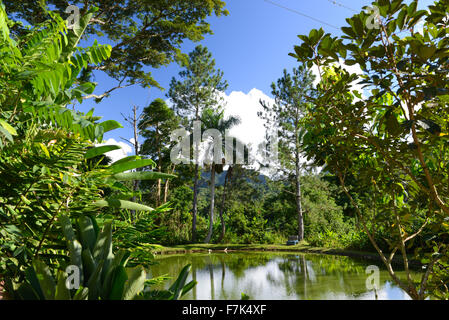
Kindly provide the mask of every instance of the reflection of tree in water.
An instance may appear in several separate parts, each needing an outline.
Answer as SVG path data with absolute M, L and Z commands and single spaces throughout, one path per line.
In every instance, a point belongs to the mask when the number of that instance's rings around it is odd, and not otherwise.
M 295 296 L 299 299 L 316 299 L 323 298 L 323 293 L 330 294 L 339 295 L 343 294 L 353 298 L 357 298 L 367 293 L 366 284 L 367 276 L 365 272 L 366 268 L 366 263 L 362 263 L 347 257 L 337 256 L 304 255 L 290 256 L 277 259 L 279 273 L 268 273 L 267 280 L 274 286 L 284 288 L 287 296 Z M 380 285 L 382 286 L 389 278 L 385 272 L 380 272 Z
M 252 254 L 248 255 L 244 254 L 237 254 L 237 259 L 230 259 L 226 260 L 226 264 L 228 268 L 233 274 L 236 279 L 240 279 L 245 276 L 245 272 L 250 270 L 256 268 L 267 265 L 268 262 L 273 259 L 273 256 L 269 254 Z

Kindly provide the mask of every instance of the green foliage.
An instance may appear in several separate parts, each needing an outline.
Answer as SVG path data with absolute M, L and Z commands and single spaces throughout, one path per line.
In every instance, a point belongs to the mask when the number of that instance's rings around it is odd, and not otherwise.
M 156 68 L 167 65 L 174 61 L 181 63 L 185 60 L 185 56 L 180 49 L 185 40 L 199 41 L 203 39 L 204 35 L 212 33 L 207 18 L 212 15 L 219 16 L 229 14 L 224 8 L 225 4 L 222 0 L 195 0 L 191 1 L 177 0 L 168 2 L 164 0 L 150 1 L 135 1 L 131 2 L 123 1 L 116 2 L 95 0 L 76 0 L 69 3 L 78 6 L 83 17 L 80 22 L 80 28 L 74 30 L 73 34 L 89 39 L 93 36 L 98 37 L 105 37 L 112 46 L 109 59 L 104 61 L 100 58 L 103 53 L 101 49 L 84 53 L 91 53 L 93 60 L 84 65 L 85 69 L 84 74 L 89 78 L 94 70 L 101 70 L 124 86 L 138 84 L 145 87 L 159 86 L 155 79 L 145 70 L 147 67 Z M 5 0 L 5 4 L 9 15 L 19 18 L 33 26 L 37 26 L 55 14 L 42 7 L 39 1 L 32 0 L 18 1 Z M 56 10 L 62 15 L 66 10 L 67 2 L 58 0 L 41 1 Z M 29 30 L 20 22 L 15 22 L 12 33 L 22 35 L 29 35 Z M 68 41 L 68 48 L 77 46 L 79 36 Z M 96 97 L 100 100 L 109 95 L 109 91 Z M 99 8 L 92 10 L 86 15 L 86 11 L 91 8 Z M 83 28 L 90 22 L 88 29 Z
M 143 111 L 138 127 L 140 133 L 145 139 L 140 150 L 140 154 L 151 157 L 156 160 L 158 172 L 155 181 L 140 184 L 140 189 L 147 190 L 151 198 L 145 199 L 152 202 L 157 206 L 167 201 L 169 190 L 169 182 L 167 178 L 174 178 L 160 172 L 169 172 L 173 173 L 175 170 L 175 165 L 172 164 L 170 154 L 175 142 L 171 141 L 171 135 L 174 130 L 178 129 L 180 119 L 175 114 L 173 110 L 168 107 L 164 100 L 160 99 L 156 99 L 147 107 Z M 165 191 L 162 199 L 162 187 Z M 164 187 L 162 185 L 164 180 Z
M 189 59 L 183 70 L 179 74 L 180 80 L 173 78 L 170 85 L 168 96 L 171 100 L 178 115 L 182 116 L 188 120 L 188 126 L 192 127 L 191 121 L 200 120 L 204 110 L 216 108 L 223 104 L 223 98 L 216 93 L 227 89 L 228 83 L 223 78 L 223 71 L 215 69 L 215 61 L 207 48 L 199 45 L 189 55 Z
M 95 232 L 96 221 L 89 217 L 78 218 L 76 231 L 72 228 L 72 223 L 67 216 L 61 216 L 60 220 L 70 253 L 70 262 L 72 267 L 76 266 L 80 276 L 80 287 L 70 290 L 67 284 L 74 280 L 69 275 L 62 271 L 57 271 L 57 280 L 55 280 L 49 267 L 41 261 L 36 259 L 26 271 L 25 281 L 16 286 L 10 282 L 6 283 L 14 288 L 8 292 L 11 299 L 39 300 L 129 300 L 149 298 L 155 299 L 176 300 L 194 287 L 196 283 L 192 282 L 185 284 L 190 265 L 185 267 L 168 291 L 163 294 L 149 290 L 144 293 L 147 275 L 141 265 L 133 268 L 125 268 L 130 256 L 129 252 L 121 250 L 113 255 L 112 248 L 112 227 L 111 223 L 106 224 L 101 232 Z
M 408 261 L 406 253 L 416 240 L 421 243 L 419 249 L 414 251 L 414 258 L 427 260 L 427 271 L 419 284 L 409 277 L 400 280 L 390 267 L 390 273 L 395 282 L 414 299 L 425 299 L 440 280 L 432 276 L 436 269 L 441 270 L 439 261 L 445 262 L 448 246 L 448 227 L 445 219 L 449 213 L 448 196 L 449 175 L 445 165 L 449 158 L 447 146 L 448 86 L 446 71 L 449 58 L 447 36 L 447 1 L 437 1 L 426 10 L 417 10 L 417 0 L 407 4 L 400 0 L 374 2 L 381 12 L 380 29 L 369 28 L 367 24 L 368 15 L 365 11 L 347 19 L 348 25 L 342 29 L 344 37 L 333 37 L 322 30 L 312 30 L 309 35 L 298 36 L 302 42 L 291 55 L 309 67 L 318 66 L 322 82 L 317 87 L 316 96 L 312 98 L 304 126 L 307 132 L 302 141 L 308 158 L 337 176 L 357 215 L 358 220 L 387 267 L 391 265 L 392 258 L 397 251 L 402 253 L 405 268 L 408 273 Z M 380 231 L 388 236 L 384 238 L 392 255 L 388 256 L 382 251 L 380 241 L 375 236 Z M 352 74 L 336 63 L 359 66 L 362 74 Z M 357 92 L 352 86 L 357 83 L 363 86 L 364 92 Z M 419 19 L 424 21 L 422 32 L 416 32 Z M 433 234 L 432 240 L 424 240 L 423 235 L 429 232 Z M 356 182 L 348 185 L 347 180 Z

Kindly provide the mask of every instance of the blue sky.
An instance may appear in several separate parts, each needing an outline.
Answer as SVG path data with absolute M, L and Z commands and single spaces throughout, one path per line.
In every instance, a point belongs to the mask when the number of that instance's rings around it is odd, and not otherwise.
M 230 12 L 229 16 L 209 19 L 214 34 L 206 37 L 200 43 L 209 48 L 215 58 L 218 68 L 224 71 L 225 78 L 229 83 L 229 87 L 226 93 L 239 92 L 246 94 L 255 88 L 267 95 L 271 96 L 270 84 L 281 76 L 284 68 L 291 69 L 297 65 L 296 61 L 287 54 L 293 51 L 294 45 L 299 44 L 298 34 L 308 34 L 311 29 L 323 27 L 325 31 L 339 36 L 342 32 L 323 23 L 339 27 L 347 25 L 345 19 L 354 15 L 353 10 L 360 10 L 363 6 L 371 4 L 371 0 L 340 0 L 335 3 L 331 0 L 227 0 L 227 8 Z M 166 99 L 165 92 L 156 88 L 144 89 L 138 86 L 134 86 L 113 92 L 111 96 L 98 105 L 93 100 L 89 100 L 76 108 L 82 111 L 87 111 L 94 106 L 96 115 L 103 116 L 105 120 L 113 119 L 122 123 L 125 128 L 106 134 L 105 139 L 112 138 L 119 141 L 121 137 L 128 138 L 132 137 L 132 128 L 124 122 L 120 113 L 131 114 L 132 105 L 138 106 L 142 109 L 155 99 L 160 98 Z M 169 83 L 172 77 L 177 75 L 180 70 L 176 63 L 169 66 L 154 70 L 148 69 L 163 88 L 168 89 Z M 114 86 L 114 82 L 102 74 L 98 74 L 95 79 L 99 84 L 96 92 L 100 93 Z M 321 23 L 268 2 L 273 2 L 290 9 L 300 12 L 323 22 Z M 198 43 L 186 42 L 183 47 L 184 52 L 189 53 Z M 428 0 L 421 0 L 421 7 L 434 1 Z

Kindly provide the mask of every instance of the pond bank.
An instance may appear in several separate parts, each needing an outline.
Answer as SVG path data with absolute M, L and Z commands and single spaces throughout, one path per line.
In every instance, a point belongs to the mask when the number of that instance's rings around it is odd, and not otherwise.
M 223 252 L 226 248 L 226 252 L 247 251 L 254 251 L 293 252 L 318 254 L 335 255 L 352 257 L 366 260 L 381 261 L 380 256 L 375 252 L 367 252 L 332 248 L 316 247 L 304 244 L 300 244 L 292 246 L 282 245 L 247 244 L 189 244 L 187 245 L 179 245 L 168 247 L 159 247 L 153 250 L 153 254 L 160 255 L 209 252 Z M 401 265 L 403 263 L 401 257 L 396 256 L 393 260 L 393 263 Z M 414 262 L 413 267 L 420 267 L 420 262 Z

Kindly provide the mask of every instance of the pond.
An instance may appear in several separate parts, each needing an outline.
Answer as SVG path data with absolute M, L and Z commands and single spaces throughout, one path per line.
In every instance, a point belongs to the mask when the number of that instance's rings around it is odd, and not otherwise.
M 151 277 L 166 275 L 176 278 L 183 267 L 188 264 L 193 265 L 188 281 L 193 279 L 198 282 L 197 286 L 185 296 L 182 300 L 241 300 L 241 292 L 249 295 L 252 300 L 323 300 L 346 299 L 376 299 L 375 291 L 367 289 L 366 283 L 369 276 L 366 272 L 366 267 L 376 264 L 379 268 L 379 280 L 380 288 L 377 292 L 377 298 L 381 300 L 400 300 L 409 299 L 408 295 L 393 283 L 387 271 L 382 267 L 381 262 L 365 261 L 348 257 L 327 255 L 288 253 L 231 252 L 233 253 L 192 254 L 160 256 L 156 258 L 157 265 L 151 266 L 149 273 Z M 397 272 L 400 277 L 405 276 L 401 272 Z

